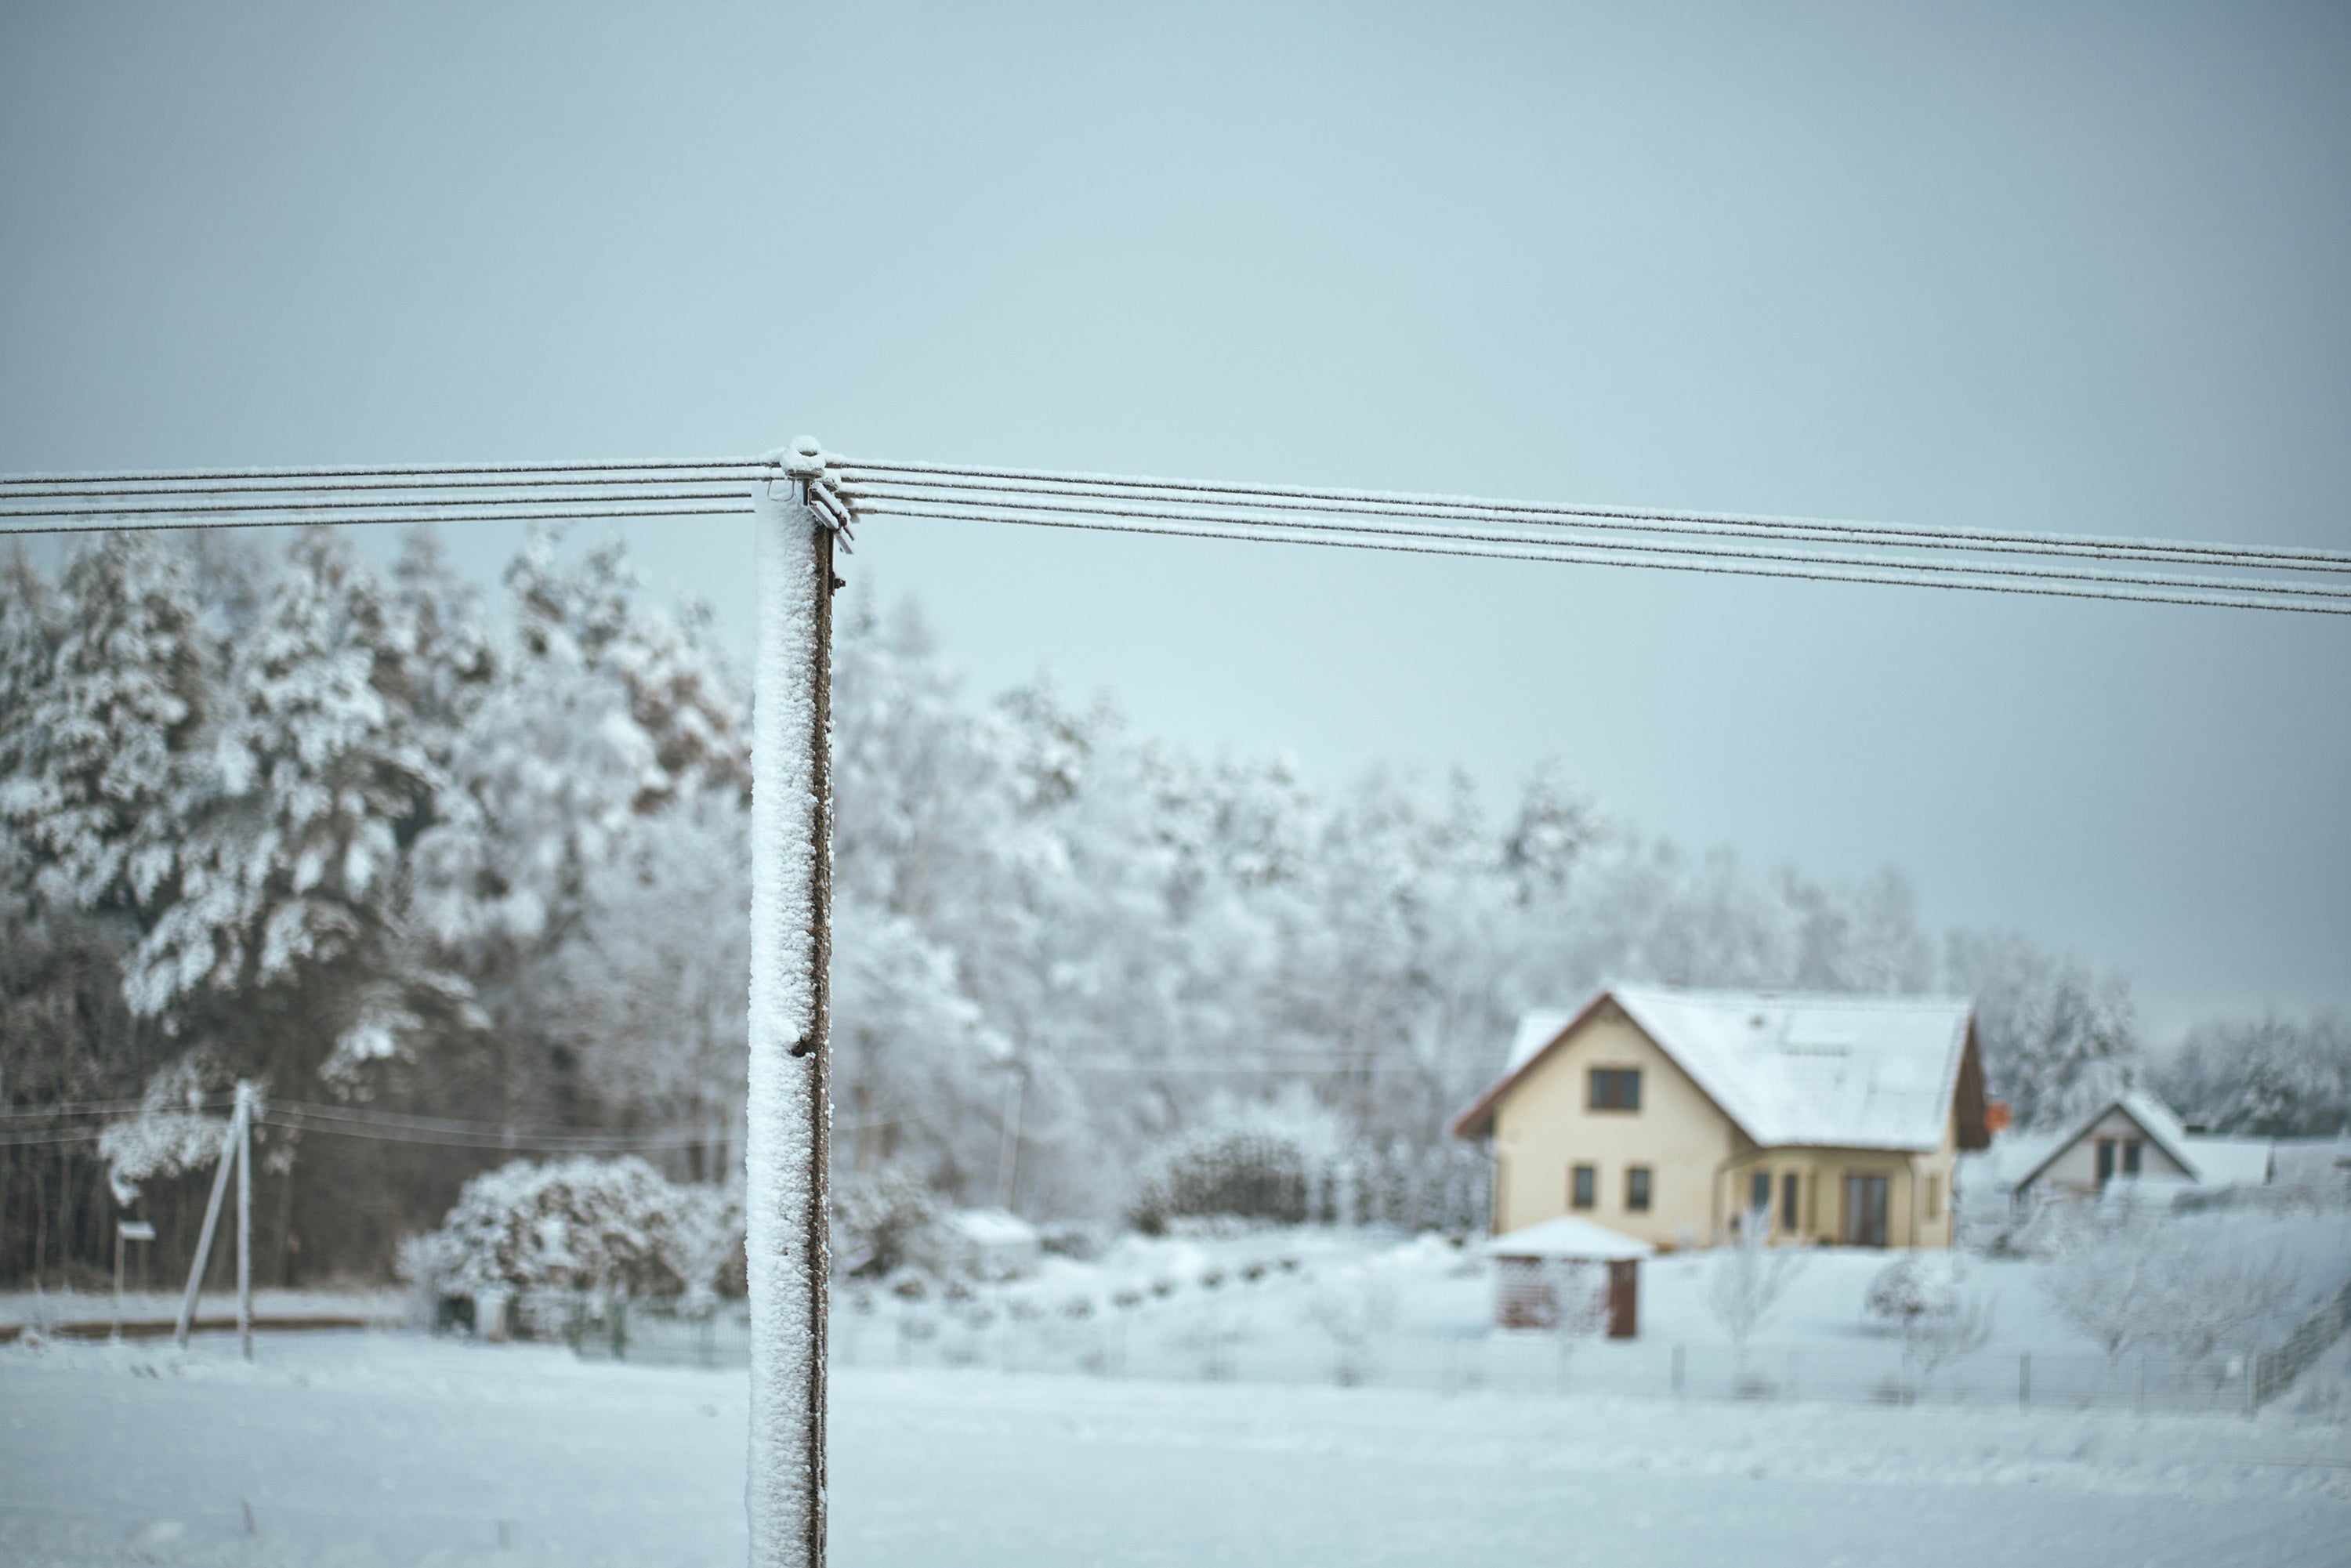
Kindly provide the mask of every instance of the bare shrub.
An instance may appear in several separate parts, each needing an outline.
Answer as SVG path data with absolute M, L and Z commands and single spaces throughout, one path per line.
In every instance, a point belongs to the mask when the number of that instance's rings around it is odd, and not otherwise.
M 1732 1343 L 1736 1361 L 1743 1372 L 1747 1349 L 1754 1334 L 1763 1326 L 1804 1266 L 1805 1255 L 1794 1247 L 1773 1248 L 1770 1244 L 1770 1213 L 1761 1207 L 1746 1215 L 1733 1241 L 1714 1250 L 1708 1291 L 1708 1310 Z

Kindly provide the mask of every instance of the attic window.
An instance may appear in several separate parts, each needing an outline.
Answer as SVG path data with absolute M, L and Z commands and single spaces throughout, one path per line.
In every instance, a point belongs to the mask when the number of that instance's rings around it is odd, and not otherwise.
M 1614 1069 L 1596 1068 L 1590 1071 L 1589 1081 L 1588 1110 L 1637 1112 L 1640 1107 L 1641 1073 L 1639 1069 Z

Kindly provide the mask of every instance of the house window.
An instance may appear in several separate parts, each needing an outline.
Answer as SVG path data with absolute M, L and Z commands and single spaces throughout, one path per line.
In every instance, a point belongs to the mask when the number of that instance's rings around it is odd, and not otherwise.
M 2116 1158 L 2116 1139 L 2102 1138 L 2095 1142 L 2096 1165 L 2096 1180 L 2102 1188 L 2115 1176 Z
M 1939 1220 L 1942 1216 L 1942 1198 L 1941 1177 L 1937 1174 L 1928 1174 L 1926 1178 L 1925 1195 L 1926 1217 L 1928 1220 Z
M 1577 1165 L 1571 1169 L 1571 1204 L 1574 1209 L 1593 1209 L 1596 1205 L 1596 1167 L 1590 1165 Z
M 2142 1145 L 2139 1139 L 2126 1139 L 2122 1145 L 2122 1173 L 2126 1176 L 2138 1176 L 2142 1169 L 2141 1157 Z
M 1652 1172 L 1650 1167 L 1635 1166 L 1628 1167 L 1626 1173 L 1625 1207 L 1628 1211 L 1643 1212 L 1650 1209 L 1652 1197 Z
M 1641 1072 L 1636 1069 L 1594 1069 L 1590 1071 L 1588 1109 L 1635 1112 L 1640 1109 Z
M 1756 1171 L 1750 1176 L 1748 1211 L 1762 1216 L 1764 1222 L 1768 1227 L 1771 1196 L 1771 1179 L 1769 1171 Z
M 1782 1230 L 1792 1235 L 1800 1233 L 1802 1228 L 1800 1209 L 1801 1178 L 1797 1172 L 1787 1172 L 1782 1177 L 1781 1223 Z

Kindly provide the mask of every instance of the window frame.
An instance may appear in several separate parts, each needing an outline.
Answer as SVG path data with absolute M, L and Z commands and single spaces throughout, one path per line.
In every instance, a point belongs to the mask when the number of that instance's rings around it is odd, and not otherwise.
M 1646 1165 L 1628 1165 L 1625 1168 L 1625 1208 L 1627 1213 L 1646 1213 L 1654 1207 L 1655 1188 L 1654 1167 Z
M 1570 1166 L 1569 1182 L 1569 1205 L 1572 1211 L 1589 1211 L 1596 1209 L 1598 1190 L 1598 1166 L 1591 1164 L 1576 1164 Z
M 1637 1067 L 1606 1067 L 1593 1066 L 1587 1071 L 1587 1091 L 1585 1109 L 1589 1112 L 1636 1114 L 1641 1111 L 1642 1070 Z
M 1802 1179 L 1800 1173 L 1791 1170 L 1782 1173 L 1781 1180 L 1780 1212 L 1782 1229 L 1789 1235 L 1799 1235 L 1802 1229 L 1801 1207 Z

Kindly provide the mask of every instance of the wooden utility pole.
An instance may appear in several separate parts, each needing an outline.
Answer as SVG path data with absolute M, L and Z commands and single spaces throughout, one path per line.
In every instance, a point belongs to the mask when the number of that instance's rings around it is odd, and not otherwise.
M 747 1258 L 752 1328 L 748 1509 L 753 1568 L 818 1568 L 825 1559 L 829 1134 L 829 984 L 831 893 L 830 658 L 834 547 L 849 516 L 827 482 L 820 444 L 799 438 L 758 497 L 756 520 L 758 622 L 756 664 L 747 1174 Z
M 237 1089 L 237 1108 L 235 1121 L 237 1171 L 237 1240 L 236 1261 L 237 1291 L 237 1320 L 243 1358 L 249 1362 L 253 1359 L 251 1282 L 251 1214 L 252 1106 L 249 1086 L 241 1082 Z
M 250 1184 L 249 1163 L 251 1114 L 256 1095 L 253 1084 L 242 1082 L 236 1085 L 235 1108 L 223 1140 L 220 1157 L 173 1335 L 175 1347 L 184 1348 L 188 1343 L 203 1281 L 233 1167 L 238 1176 L 239 1277 L 239 1321 L 246 1359 L 251 1359 L 249 1247 Z

